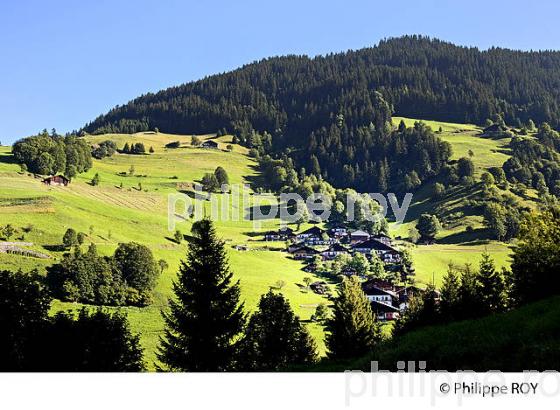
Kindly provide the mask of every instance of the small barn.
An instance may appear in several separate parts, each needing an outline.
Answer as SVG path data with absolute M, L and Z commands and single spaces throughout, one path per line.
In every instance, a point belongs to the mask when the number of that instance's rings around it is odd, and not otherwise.
M 53 176 L 45 178 L 42 182 L 47 185 L 52 186 L 66 186 L 70 183 L 69 179 L 61 175 L 56 175 L 58 176 Z
M 218 143 L 214 141 L 210 140 L 206 140 L 201 144 L 201 148 L 207 148 L 214 149 L 218 149 Z

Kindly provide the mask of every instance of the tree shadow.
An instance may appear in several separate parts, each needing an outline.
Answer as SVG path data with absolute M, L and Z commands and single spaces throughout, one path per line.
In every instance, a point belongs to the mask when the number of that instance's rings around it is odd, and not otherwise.
M 480 228 L 470 231 L 466 231 L 458 232 L 437 240 L 437 244 L 459 244 L 469 246 L 474 246 L 487 244 L 493 239 L 490 230 L 485 228 Z
M 245 216 L 245 220 L 270 220 L 277 219 L 279 213 L 277 212 L 271 216 L 270 213 L 272 209 L 272 205 L 255 205 L 245 209 L 246 212 Z
M 6 154 L 0 154 L 0 163 L 9 164 L 18 164 L 13 154 L 9 153 L 4 153 Z
M 192 199 L 200 200 L 202 201 L 206 201 L 210 200 L 211 196 L 211 193 L 205 192 L 199 193 L 198 191 L 188 190 L 179 190 L 178 192 L 187 196 Z
M 66 248 L 63 246 L 65 245 L 57 244 L 55 245 L 42 245 L 43 248 L 48 251 L 53 252 L 62 252 L 66 251 Z

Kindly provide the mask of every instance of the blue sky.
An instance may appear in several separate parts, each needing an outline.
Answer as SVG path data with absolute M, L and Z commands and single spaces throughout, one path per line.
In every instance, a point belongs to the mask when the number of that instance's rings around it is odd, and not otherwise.
M 223 1 L 122 1 L 118 0 L 48 1 L 0 1 L 0 141 L 5 144 L 45 128 L 55 128 L 62 132 L 78 128 L 98 115 L 143 93 L 198 79 L 206 75 L 222 72 L 263 57 L 286 54 L 322 54 L 373 45 L 381 38 L 406 34 L 425 34 L 460 44 L 486 48 L 493 45 L 519 49 L 560 49 L 560 2 L 554 0 L 533 2 L 513 0 L 479 1 L 424 0 L 404 1 L 339 1 Z

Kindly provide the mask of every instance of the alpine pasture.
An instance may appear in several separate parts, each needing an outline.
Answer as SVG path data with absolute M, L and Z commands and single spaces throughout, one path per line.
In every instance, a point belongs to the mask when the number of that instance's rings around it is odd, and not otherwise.
M 188 186 L 220 165 L 227 170 L 231 184 L 250 184 L 258 175 L 257 163 L 247 155 L 247 149 L 231 143 L 231 137 L 198 136 L 201 140 L 212 139 L 219 144 L 218 149 L 205 149 L 191 146 L 192 136 L 149 132 L 129 135 L 111 134 L 84 137 L 93 144 L 112 139 L 120 149 L 126 143 L 142 142 L 147 150 L 153 146 L 154 153 L 143 155 L 118 154 L 94 162 L 92 169 L 74 179 L 68 187 L 48 187 L 31 174 L 22 171 L 13 160 L 10 147 L 0 147 L 0 225 L 11 224 L 19 230 L 13 240 L 34 243 L 30 248 L 48 255 L 51 259 L 40 259 L 0 253 L 0 268 L 45 271 L 46 267 L 63 256 L 59 246 L 64 233 L 68 227 L 87 234 L 83 248 L 94 242 L 101 254 L 111 255 L 118 243 L 135 241 L 150 246 L 156 259 L 164 259 L 170 265 L 160 276 L 154 295 L 154 304 L 145 308 L 118 308 L 126 311 L 134 332 L 140 333 L 148 367 L 153 369 L 156 361 L 156 351 L 163 324 L 160 311 L 165 308 L 180 261 L 185 256 L 187 241 L 179 244 L 173 240 L 174 231 L 168 231 L 168 195 L 189 190 Z M 253 221 L 243 218 L 239 221 L 219 220 L 215 224 L 227 246 L 231 268 L 240 283 L 247 313 L 255 308 L 260 297 L 271 287 L 277 287 L 289 300 L 294 310 L 307 325 L 315 338 L 320 352 L 324 354 L 324 328 L 309 320 L 318 303 L 328 303 L 327 299 L 310 291 L 303 285 L 305 276 L 315 278 L 313 274 L 301 271 L 302 264 L 289 258 L 287 253 L 281 251 L 285 244 L 262 241 L 262 232 L 279 227 L 279 219 L 266 219 L 261 221 L 260 233 L 254 229 Z M 475 238 L 462 238 L 461 227 L 447 227 L 441 231 L 435 245 L 410 245 L 419 283 L 439 282 L 449 262 L 462 263 L 469 262 L 476 263 L 481 253 L 487 250 L 496 260 L 498 266 L 508 265 L 509 246 L 484 239 L 481 217 L 465 216 L 464 222 L 472 224 L 480 235 Z M 429 123 L 435 131 L 442 127 L 441 138 L 451 143 L 456 157 L 466 156 L 471 149 L 478 176 L 488 166 L 500 166 L 507 158 L 507 141 L 498 141 L 481 138 L 475 126 L 433 122 Z M 423 209 L 428 209 L 435 204 L 428 194 L 420 192 L 413 200 L 411 210 L 404 224 L 390 227 L 392 235 L 404 237 Z M 252 207 L 260 203 L 274 203 L 277 199 L 271 195 L 257 195 L 248 187 L 250 203 L 247 209 L 229 209 L 247 216 Z M 52 310 L 81 309 L 82 305 L 56 301 Z M 192 220 L 178 220 L 177 228 L 185 235 L 189 235 Z M 164 146 L 172 141 L 180 141 L 182 147 L 173 149 Z M 210 201 L 195 199 L 210 213 Z M 90 182 L 96 173 L 101 180 L 98 186 L 92 186 Z M 248 250 L 236 250 L 234 245 L 245 245 Z M 224 199 L 223 194 L 212 194 L 220 201 Z M 408 126 L 415 120 L 405 119 Z M 395 117 L 397 123 L 402 119 Z

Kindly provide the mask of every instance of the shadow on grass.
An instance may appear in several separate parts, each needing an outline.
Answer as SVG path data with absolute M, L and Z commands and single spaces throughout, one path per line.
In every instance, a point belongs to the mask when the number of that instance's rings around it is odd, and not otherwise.
M 48 251 L 53 252 L 62 252 L 66 251 L 66 248 L 62 245 L 58 244 L 56 245 L 42 245 L 43 248 Z
M 488 229 L 484 228 L 480 228 L 469 232 L 465 231 L 455 233 L 447 236 L 438 240 L 437 243 L 442 244 L 459 244 L 469 246 L 474 246 L 487 244 L 493 239 L 491 233 Z
M 9 164 L 16 164 L 18 163 L 15 158 L 11 153 L 6 153 L 4 154 L 0 154 L 0 163 Z

